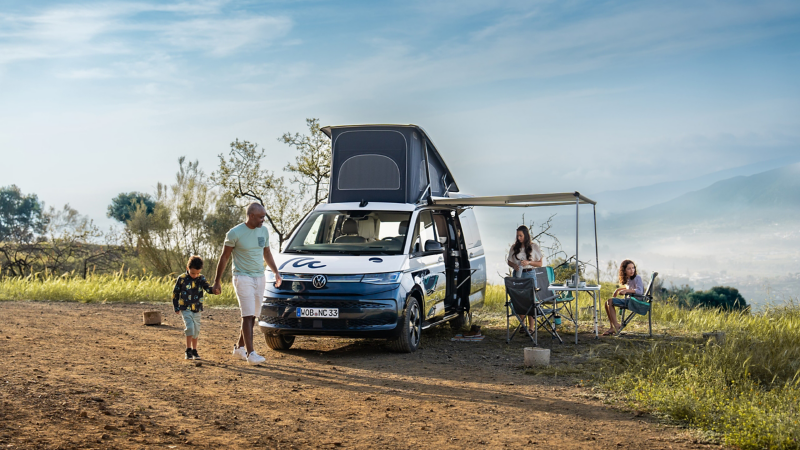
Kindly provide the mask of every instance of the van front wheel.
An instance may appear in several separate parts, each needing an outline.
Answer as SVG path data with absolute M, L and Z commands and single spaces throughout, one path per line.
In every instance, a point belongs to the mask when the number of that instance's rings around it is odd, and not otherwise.
M 406 307 L 402 319 L 400 333 L 398 337 L 390 341 L 390 346 L 394 351 L 402 353 L 412 353 L 418 348 L 421 337 L 421 313 L 418 300 L 414 297 L 409 297 L 406 303 Z
M 275 350 L 281 351 L 285 350 L 289 350 L 293 344 L 295 340 L 295 336 L 287 336 L 276 334 L 265 334 L 266 343 L 270 349 Z

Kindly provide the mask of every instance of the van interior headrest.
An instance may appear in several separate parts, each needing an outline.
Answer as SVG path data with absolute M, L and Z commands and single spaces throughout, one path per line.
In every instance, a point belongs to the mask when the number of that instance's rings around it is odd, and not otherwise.
M 345 220 L 342 226 L 342 235 L 358 235 L 358 224 L 353 218 L 349 218 Z
M 406 235 L 408 231 L 409 224 L 409 220 L 404 220 L 399 223 L 398 230 L 398 234 L 401 235 Z

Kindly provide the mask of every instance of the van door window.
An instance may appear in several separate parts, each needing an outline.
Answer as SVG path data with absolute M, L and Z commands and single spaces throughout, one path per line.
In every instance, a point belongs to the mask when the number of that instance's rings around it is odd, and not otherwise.
M 447 221 L 444 215 L 438 213 L 433 215 L 436 227 L 436 238 L 444 247 L 448 242 L 448 236 L 447 232 L 448 228 Z
M 417 222 L 414 234 L 414 239 L 411 251 L 415 254 L 424 252 L 424 245 L 427 240 L 436 240 L 436 237 L 430 211 L 422 211 L 418 216 Z

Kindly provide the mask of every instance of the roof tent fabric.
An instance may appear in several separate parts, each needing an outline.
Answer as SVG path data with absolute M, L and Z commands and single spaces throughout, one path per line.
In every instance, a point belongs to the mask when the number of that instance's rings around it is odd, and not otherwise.
M 497 196 L 445 198 L 434 199 L 434 204 L 440 205 L 457 206 L 491 206 L 514 207 L 554 206 L 563 205 L 575 205 L 577 200 L 580 204 L 591 204 L 595 206 L 596 202 L 582 195 L 578 192 L 570 193 L 535 194 L 519 195 Z
M 416 203 L 427 193 L 428 181 L 428 168 L 431 172 L 431 194 L 435 196 L 457 191 L 457 187 L 447 167 L 423 130 L 415 125 L 358 125 L 321 128 L 332 140 L 332 165 L 329 203 L 370 201 L 404 203 Z

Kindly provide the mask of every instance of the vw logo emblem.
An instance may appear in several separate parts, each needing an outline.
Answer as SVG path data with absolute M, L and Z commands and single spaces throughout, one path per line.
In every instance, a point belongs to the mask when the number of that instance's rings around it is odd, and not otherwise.
M 312 281 L 312 285 L 316 288 L 321 288 L 325 286 L 327 282 L 327 279 L 325 275 L 317 275 L 313 277 Z

